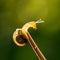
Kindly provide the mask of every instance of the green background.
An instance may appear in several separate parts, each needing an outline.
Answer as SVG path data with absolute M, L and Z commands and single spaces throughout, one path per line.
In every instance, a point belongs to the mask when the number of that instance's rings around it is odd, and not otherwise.
M 27 46 L 21 47 L 19 47 L 14 43 L 12 38 L 13 34 L 13 32 L 17 29 L 15 28 L 20 28 L 26 23 L 30 21 L 36 21 L 41 18 L 41 19 L 45 21 L 45 23 L 39 24 L 37 24 L 37 30 L 31 29 L 29 29 L 29 31 L 33 38 L 36 43 L 40 49 L 47 59 L 48 60 L 60 60 L 60 0 L 0 0 L 0 60 L 38 60 L 38 59 L 31 47 L 29 43 L 29 42 L 25 45 Z

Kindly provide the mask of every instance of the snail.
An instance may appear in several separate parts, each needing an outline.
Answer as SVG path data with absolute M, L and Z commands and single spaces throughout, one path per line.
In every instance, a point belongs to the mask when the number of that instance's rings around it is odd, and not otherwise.
M 37 21 L 33 21 L 26 23 L 23 27 L 19 29 L 20 28 L 16 29 L 16 30 L 13 34 L 13 39 L 15 43 L 19 46 L 25 46 L 28 40 L 25 35 L 25 31 L 26 33 L 31 26 L 32 28 L 36 29 L 36 24 L 39 23 L 45 22 L 40 19 Z

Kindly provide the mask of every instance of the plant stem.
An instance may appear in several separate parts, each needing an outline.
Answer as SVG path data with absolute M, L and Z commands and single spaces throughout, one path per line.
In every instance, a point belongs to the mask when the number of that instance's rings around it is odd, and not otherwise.
M 30 44 L 32 48 L 36 54 L 38 56 L 39 60 L 41 59 L 42 60 L 46 60 L 45 56 L 44 56 L 36 44 L 33 39 L 29 33 L 30 32 L 26 32 L 26 37 L 27 37 Z

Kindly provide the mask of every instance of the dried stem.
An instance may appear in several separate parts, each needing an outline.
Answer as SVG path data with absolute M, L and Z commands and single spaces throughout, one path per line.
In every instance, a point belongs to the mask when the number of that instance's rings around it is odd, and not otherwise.
M 37 56 L 38 56 L 39 60 L 41 59 L 42 60 L 46 60 L 46 59 L 38 47 L 29 33 L 30 32 L 26 32 L 26 37 L 27 37 L 29 42 Z

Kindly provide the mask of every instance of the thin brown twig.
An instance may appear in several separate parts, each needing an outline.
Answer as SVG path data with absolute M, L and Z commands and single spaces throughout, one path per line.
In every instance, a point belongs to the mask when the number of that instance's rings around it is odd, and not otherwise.
M 27 37 L 29 42 L 37 56 L 38 56 L 39 60 L 41 59 L 42 60 L 46 60 L 45 56 L 44 56 L 36 44 L 33 39 L 29 33 L 30 32 L 26 32 L 26 37 Z

